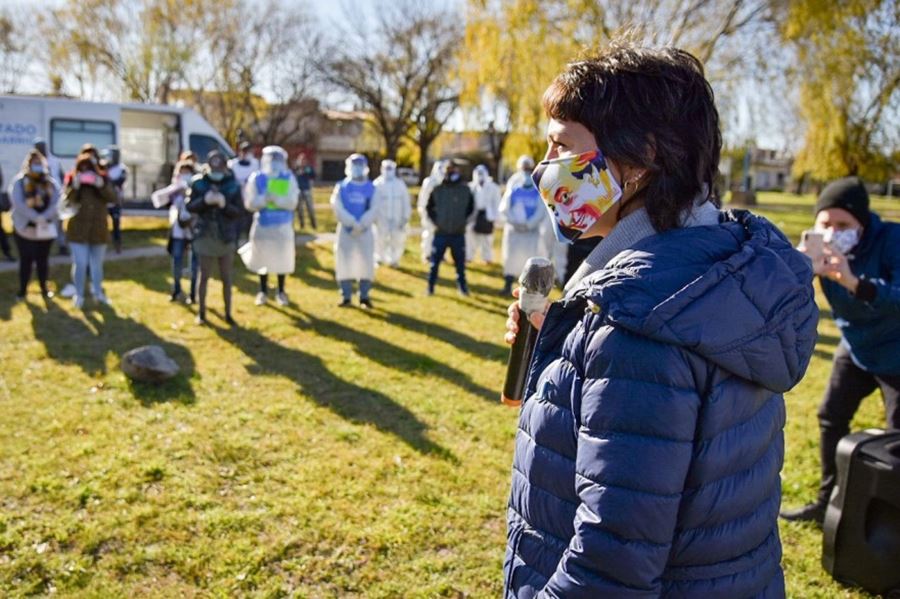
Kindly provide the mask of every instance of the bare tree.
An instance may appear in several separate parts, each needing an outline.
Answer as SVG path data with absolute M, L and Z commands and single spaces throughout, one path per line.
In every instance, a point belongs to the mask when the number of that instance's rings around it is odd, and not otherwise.
M 25 37 L 23 33 L 25 26 L 23 19 L 7 6 L 0 10 L 0 91 L 7 93 L 15 93 L 28 67 L 29 55 L 25 47 Z
M 404 138 L 412 136 L 426 151 L 422 161 L 427 161 L 427 150 L 444 125 L 457 99 L 457 94 L 446 86 L 455 52 L 462 35 L 461 22 L 451 10 L 405 0 L 400 2 L 379 5 L 374 30 L 339 28 L 339 40 L 335 40 L 326 60 L 321 63 L 320 70 L 325 80 L 371 114 L 376 131 L 382 140 L 386 157 L 395 159 Z
M 437 140 L 459 103 L 459 94 L 453 90 L 449 89 L 443 90 L 443 81 L 436 80 L 433 84 L 427 86 L 427 90 L 413 115 L 413 126 L 408 136 L 416 145 L 419 155 L 419 179 L 423 181 L 428 174 L 428 158 L 431 145 Z
M 41 27 L 48 44 L 48 63 L 51 67 L 50 77 L 70 85 L 75 84 L 83 93 L 86 86 L 98 87 L 106 92 L 118 86 L 127 99 L 144 102 L 168 102 L 173 89 L 184 82 L 184 71 L 209 34 L 204 17 L 220 4 L 214 0 L 200 0 L 189 4 L 168 2 L 164 0 L 82 0 L 63 5 L 39 16 Z
M 267 0 L 261 4 L 234 3 L 227 7 L 219 7 L 210 26 L 216 33 L 194 60 L 187 78 L 190 83 L 190 102 L 233 143 L 242 133 L 261 143 L 284 144 L 312 134 L 319 111 L 318 102 L 312 99 L 318 93 L 315 67 L 322 50 L 321 38 L 307 12 L 280 0 Z

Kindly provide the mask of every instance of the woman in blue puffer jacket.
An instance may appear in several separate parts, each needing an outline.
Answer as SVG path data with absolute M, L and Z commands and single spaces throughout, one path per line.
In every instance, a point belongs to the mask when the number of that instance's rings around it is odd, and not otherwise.
M 722 145 L 714 99 L 699 60 L 674 48 L 650 49 L 622 42 L 566 68 L 545 93 L 544 105 L 550 119 L 547 156 L 533 174 L 562 241 L 599 235 L 605 237 L 568 282 L 564 298 L 530 320 L 541 329 L 519 418 L 508 512 L 508 543 L 504 567 L 505 597 L 696 597 L 701 598 L 784 597 L 778 528 L 785 409 L 782 395 L 802 378 L 814 348 L 817 318 L 810 264 L 769 221 L 746 212 L 721 212 L 711 191 Z M 514 339 L 519 327 L 512 306 L 506 342 Z

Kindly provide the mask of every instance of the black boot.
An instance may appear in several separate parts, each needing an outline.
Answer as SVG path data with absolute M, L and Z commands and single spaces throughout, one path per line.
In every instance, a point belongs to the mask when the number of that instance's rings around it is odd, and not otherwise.
M 779 515 L 783 520 L 798 522 L 814 522 L 820 526 L 823 525 L 827 503 L 814 502 L 805 505 L 801 507 L 787 510 L 782 510 Z

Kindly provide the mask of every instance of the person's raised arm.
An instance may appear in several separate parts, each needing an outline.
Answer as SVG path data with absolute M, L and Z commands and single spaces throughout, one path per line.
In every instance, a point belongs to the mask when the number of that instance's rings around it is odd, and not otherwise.
M 182 182 L 174 182 L 165 187 L 152 192 L 151 195 L 151 202 L 154 207 L 155 208 L 159 209 L 169 205 L 173 194 L 184 189 Z
M 838 252 L 826 248 L 826 262 L 821 275 L 834 281 L 845 287 L 859 300 L 865 302 L 878 314 L 895 316 L 900 314 L 900 227 L 894 227 L 885 243 L 883 262 L 886 266 L 887 276 L 869 278 L 865 276 L 857 277 L 851 272 L 847 258 Z

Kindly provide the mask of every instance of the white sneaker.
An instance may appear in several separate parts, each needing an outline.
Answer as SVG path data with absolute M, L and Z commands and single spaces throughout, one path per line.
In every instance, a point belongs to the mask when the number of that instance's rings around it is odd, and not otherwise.
M 100 293 L 99 295 L 95 295 L 95 300 L 99 303 L 107 306 L 111 306 L 112 304 L 111 302 L 105 294 L 106 293 Z
M 76 293 L 76 289 L 73 283 L 67 283 L 64 287 L 60 293 L 60 296 L 64 298 L 71 298 L 75 297 Z
M 77 309 L 82 309 L 84 305 L 84 297 L 82 296 L 75 296 L 73 300 L 73 306 Z
M 266 304 L 267 302 L 267 295 L 261 291 L 257 293 L 255 300 L 255 305 L 257 306 L 261 306 Z
M 278 292 L 276 296 L 277 301 L 280 306 L 288 306 L 290 302 L 286 293 L 282 292 Z

